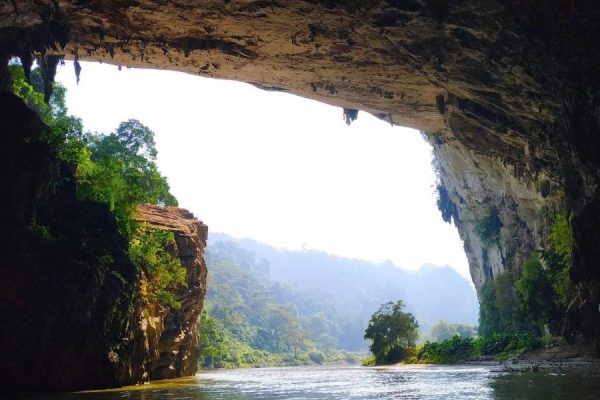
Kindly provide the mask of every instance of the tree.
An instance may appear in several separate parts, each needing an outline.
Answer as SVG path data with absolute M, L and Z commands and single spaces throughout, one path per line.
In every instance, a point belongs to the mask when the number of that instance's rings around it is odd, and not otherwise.
M 378 363 L 399 361 L 402 357 L 408 347 L 414 346 L 418 335 L 418 324 L 414 316 L 410 313 L 404 312 L 405 304 L 400 300 L 396 302 L 390 302 L 383 304 L 377 312 L 372 315 L 363 338 L 371 340 L 370 349 Z
M 441 341 L 447 340 L 458 334 L 456 328 L 451 324 L 445 321 L 438 321 L 431 327 L 430 334 L 431 340 L 438 342 L 443 342 Z
M 137 120 L 129 120 L 120 124 L 116 131 L 108 135 L 88 135 L 86 140 L 89 144 L 80 155 L 77 170 L 77 192 L 80 199 L 105 203 L 114 215 L 122 231 L 130 237 L 134 230 L 131 215 L 137 204 L 144 203 L 171 205 L 177 205 L 176 199 L 170 194 L 167 179 L 159 173 L 156 163 L 156 150 L 152 131 Z
M 555 312 L 555 298 L 550 279 L 547 272 L 542 265 L 539 254 L 534 253 L 524 262 L 520 277 L 515 283 L 515 287 L 520 296 L 521 304 L 521 308 L 525 315 L 541 332 L 546 324 L 549 322 Z
M 479 334 L 482 336 L 487 336 L 491 335 L 495 332 L 501 332 L 502 330 L 499 313 L 496 303 L 495 287 L 493 280 L 488 280 L 481 289 L 480 298 Z

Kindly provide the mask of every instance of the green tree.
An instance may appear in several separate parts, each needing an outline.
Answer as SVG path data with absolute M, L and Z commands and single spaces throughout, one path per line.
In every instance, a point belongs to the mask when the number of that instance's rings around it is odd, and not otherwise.
M 497 275 L 494 279 L 494 285 L 496 306 L 498 311 L 498 315 L 500 326 L 500 332 L 517 331 L 517 327 L 520 321 L 520 316 L 518 312 L 519 302 L 518 295 L 515 289 L 515 283 L 514 274 L 510 271 L 507 270 Z
M 483 336 L 488 336 L 496 332 L 501 332 L 502 328 L 498 309 L 496 305 L 496 292 L 493 280 L 488 280 L 481 289 L 480 298 L 479 334 Z
M 526 317 L 537 329 L 541 333 L 546 325 L 557 317 L 558 309 L 556 302 L 556 298 L 548 272 L 541 263 L 539 253 L 534 253 L 524 262 L 519 279 L 515 282 L 515 286 L 520 298 L 522 311 Z
M 116 131 L 108 135 L 88 135 L 87 139 L 88 145 L 80 155 L 77 171 L 78 187 L 78 194 L 81 199 L 105 203 L 113 213 L 123 232 L 130 236 L 135 229 L 131 216 L 137 204 L 144 203 L 171 205 L 177 205 L 176 199 L 170 194 L 167 179 L 159 173 L 156 163 L 156 150 L 152 131 L 137 120 L 130 120 L 120 124 Z
M 430 334 L 431 340 L 437 342 L 441 342 L 449 339 L 458 334 L 456 328 L 451 324 L 445 321 L 439 321 L 432 325 L 430 330 Z
M 383 304 L 377 312 L 372 315 L 364 334 L 364 338 L 371 340 L 370 350 L 375 357 L 378 363 L 392 361 L 397 361 L 391 359 L 398 355 L 401 356 L 408 347 L 414 346 L 418 335 L 418 324 L 414 316 L 410 313 L 404 312 L 404 303 L 400 300 L 396 302 L 390 302 Z

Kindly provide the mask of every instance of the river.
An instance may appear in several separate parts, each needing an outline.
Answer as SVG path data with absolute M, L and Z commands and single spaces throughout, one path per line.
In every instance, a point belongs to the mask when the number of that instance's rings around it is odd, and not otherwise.
M 59 400 L 114 400 L 121 399 L 144 400 L 308 400 L 419 399 L 459 399 L 463 400 L 504 399 L 574 400 L 600 399 L 600 376 L 596 373 L 573 372 L 567 373 L 514 373 L 498 372 L 497 367 L 474 365 L 464 366 L 414 366 L 391 368 L 369 368 L 354 366 L 294 367 L 225 370 L 201 373 L 193 377 L 166 381 L 122 389 L 48 396 L 38 399 Z

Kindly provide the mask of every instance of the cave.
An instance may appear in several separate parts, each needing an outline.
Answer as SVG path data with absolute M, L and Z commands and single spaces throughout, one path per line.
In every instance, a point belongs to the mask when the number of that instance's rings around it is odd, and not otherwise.
M 1 386 L 21 390 L 62 390 L 114 386 L 134 381 L 136 352 L 121 341 L 128 329 L 128 283 L 135 278 L 103 210 L 88 204 L 78 204 L 73 195 L 73 172 L 44 147 L 33 143 L 43 124 L 9 92 L 5 62 L 18 56 L 26 66 L 35 58 L 48 65 L 48 87 L 52 86 L 52 66 L 62 59 L 94 61 L 129 67 L 168 69 L 199 75 L 247 82 L 265 90 L 289 92 L 343 108 L 349 124 L 360 109 L 391 123 L 425 131 L 437 157 L 448 208 L 445 217 L 454 221 L 465 244 L 471 275 L 477 290 L 504 270 L 517 270 L 529 254 L 547 243 L 549 233 L 543 210 L 567 209 L 571 215 L 574 240 L 570 276 L 574 289 L 563 331 L 568 340 L 580 336 L 600 347 L 600 175 L 600 48 L 595 44 L 600 36 L 600 5 L 593 0 L 578 1 L 420 0 L 259 0 L 119 0 L 25 0 L 0 3 L 0 88 L 2 92 L 1 180 L 3 229 L 1 238 L 3 281 L 0 294 L 3 349 L 7 348 L 0 377 Z M 73 240 L 56 248 L 38 249 L 23 260 L 28 235 L 19 233 L 34 211 L 64 231 Z M 116 264 L 125 282 L 89 288 L 85 282 L 97 282 L 93 259 L 106 247 L 121 255 Z M 493 209 L 502 226 L 498 242 L 485 244 L 477 234 L 476 224 Z M 56 347 L 40 358 L 26 344 L 40 341 Z M 96 232 L 85 251 L 80 250 L 84 232 Z M 85 279 L 71 271 L 78 265 L 87 265 Z M 81 328 L 61 338 L 61 326 Z M 34 282 L 54 297 L 45 299 Z M 28 381 L 31 374 L 39 376 L 33 385 Z

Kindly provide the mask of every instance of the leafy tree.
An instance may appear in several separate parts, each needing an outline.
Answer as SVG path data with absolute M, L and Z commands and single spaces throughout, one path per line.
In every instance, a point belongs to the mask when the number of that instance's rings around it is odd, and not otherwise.
M 432 340 L 436 342 L 440 342 L 451 338 L 457 334 L 456 328 L 452 325 L 445 321 L 438 321 L 431 327 L 430 332 L 430 336 Z
M 130 235 L 134 229 L 130 216 L 137 204 L 144 203 L 171 205 L 177 205 L 176 199 L 170 194 L 167 180 L 159 173 L 156 163 L 156 150 L 152 131 L 137 120 L 130 120 L 120 124 L 116 131 L 108 135 L 88 135 L 87 139 L 88 145 L 80 156 L 77 172 L 79 197 L 86 200 L 101 202 L 107 204 L 115 216 L 123 232 Z
M 539 254 L 535 252 L 524 262 L 519 279 L 515 283 L 516 290 L 519 294 L 521 303 L 521 309 L 528 320 L 537 327 L 538 331 L 542 332 L 545 326 L 552 320 L 556 318 L 558 312 L 558 308 L 556 302 L 556 298 L 548 272 L 542 265 Z
M 573 237 L 570 218 L 565 211 L 556 215 L 551 228 L 549 248 L 542 252 L 542 257 L 545 261 L 553 289 L 556 295 L 561 308 L 565 310 L 569 303 L 570 299 L 570 285 L 569 271 L 572 255 L 573 241 Z
M 515 289 L 514 276 L 512 272 L 507 270 L 497 275 L 494 279 L 495 300 L 498 313 L 499 322 L 501 330 L 498 332 L 517 331 L 517 327 L 520 321 L 520 316 L 518 312 L 519 302 L 518 296 Z
M 396 302 L 390 302 L 383 304 L 377 312 L 372 315 L 363 338 L 371 340 L 370 350 L 378 362 L 390 361 L 390 355 L 400 354 L 409 347 L 414 345 L 418 336 L 418 323 L 413 315 L 403 311 L 405 306 L 403 302 L 400 300 Z
M 479 329 L 479 334 L 483 336 L 491 335 L 495 332 L 499 332 L 502 330 L 500 318 L 498 309 L 496 305 L 496 293 L 493 280 L 489 280 L 482 287 L 480 295 L 480 306 Z
M 69 114 L 65 102 L 66 89 L 59 83 L 55 83 L 49 103 L 44 102 L 43 81 L 39 69 L 34 69 L 31 73 L 31 84 L 26 81 L 23 69 L 20 64 L 13 64 L 8 67 L 13 84 L 13 92 L 22 99 L 28 107 L 37 112 L 44 123 L 50 127 L 41 139 L 50 144 L 55 148 L 60 159 L 73 163 L 77 163 L 81 152 L 85 148 L 82 120 Z

